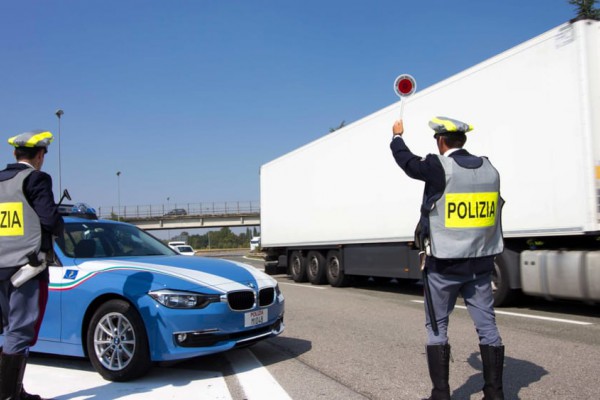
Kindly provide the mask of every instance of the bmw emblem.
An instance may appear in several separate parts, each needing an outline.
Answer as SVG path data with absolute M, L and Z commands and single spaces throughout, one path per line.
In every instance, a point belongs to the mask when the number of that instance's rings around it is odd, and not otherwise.
M 254 289 L 257 287 L 252 283 L 251 282 L 246 285 L 252 289 Z

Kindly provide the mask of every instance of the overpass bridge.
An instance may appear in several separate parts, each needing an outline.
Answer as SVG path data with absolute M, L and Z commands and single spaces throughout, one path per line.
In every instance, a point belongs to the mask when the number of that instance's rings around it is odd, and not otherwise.
M 260 205 L 258 201 L 237 201 L 235 202 L 212 202 L 158 205 L 140 205 L 116 207 L 98 207 L 97 212 L 99 218 L 118 220 L 133 224 L 144 230 L 164 230 L 233 227 L 251 227 L 260 225 Z

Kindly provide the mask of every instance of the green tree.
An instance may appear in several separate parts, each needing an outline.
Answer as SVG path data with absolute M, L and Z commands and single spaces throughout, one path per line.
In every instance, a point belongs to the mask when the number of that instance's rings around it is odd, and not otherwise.
M 252 232 L 249 228 L 237 235 L 230 230 L 227 226 L 217 231 L 211 231 L 201 235 L 197 234 L 193 235 L 186 233 L 187 243 L 195 249 L 208 249 L 209 247 L 212 249 L 237 248 L 249 248 L 251 238 L 253 237 Z M 254 228 L 255 237 L 256 235 L 256 228 Z
M 600 9 L 593 8 L 597 0 L 569 0 L 569 3 L 575 6 L 577 11 L 577 15 L 575 20 L 590 19 L 596 20 L 600 20 Z

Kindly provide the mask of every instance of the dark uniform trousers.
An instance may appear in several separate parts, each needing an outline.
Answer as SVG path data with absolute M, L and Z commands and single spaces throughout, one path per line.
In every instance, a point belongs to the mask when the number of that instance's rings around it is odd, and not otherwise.
M 27 353 L 29 348 L 35 344 L 37 340 L 37 336 L 45 311 L 48 294 L 48 284 L 47 273 L 43 272 L 33 279 L 31 279 L 16 289 L 10 281 L 10 277 L 0 280 L 0 308 L 2 311 L 2 315 L 4 330 L 4 335 L 3 352 L 10 354 L 20 354 Z M 2 273 L 14 272 L 12 267 Z M 11 310 L 5 313 L 4 310 Z
M 471 276 L 443 274 L 429 271 L 428 275 L 433 307 L 435 312 L 435 316 L 438 326 L 438 335 L 432 331 L 429 311 L 425 301 L 426 317 L 426 325 L 428 337 L 427 344 L 432 345 L 444 344 L 448 343 L 448 328 L 449 316 L 453 310 L 459 294 L 463 297 L 467 309 L 475 325 L 479 338 L 480 344 L 485 345 L 500 346 L 502 342 L 496 325 L 493 305 L 494 301 L 491 286 L 491 273 L 475 274 Z

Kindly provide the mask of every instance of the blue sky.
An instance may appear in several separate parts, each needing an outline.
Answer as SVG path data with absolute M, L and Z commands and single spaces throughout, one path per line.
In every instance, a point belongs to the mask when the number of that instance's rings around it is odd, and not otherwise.
M 391 85 L 399 73 L 412 73 L 420 90 L 575 17 L 574 8 L 565 0 L 432 0 L 426 1 L 286 0 L 98 0 L 0 0 L 0 138 L 5 144 L 0 156 L 0 165 L 14 160 L 6 138 L 31 129 L 49 129 L 58 137 L 57 108 L 65 110 L 61 120 L 61 182 L 77 200 L 99 207 L 117 206 L 120 170 L 120 205 L 144 205 L 186 203 L 259 200 L 259 168 L 263 164 L 324 135 L 343 121 L 349 123 L 397 101 Z M 54 177 L 55 195 L 58 199 L 59 168 L 58 139 L 54 140 L 43 168 Z

